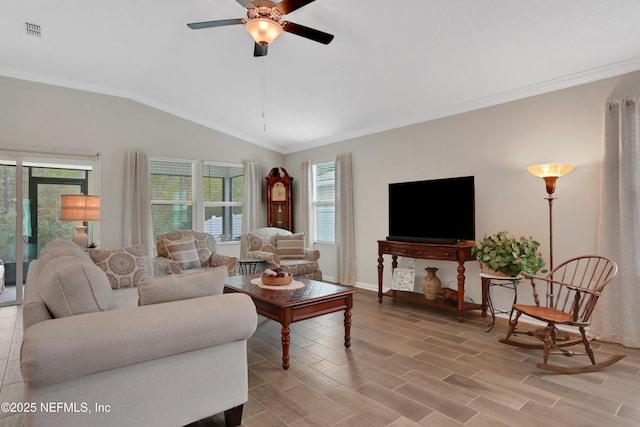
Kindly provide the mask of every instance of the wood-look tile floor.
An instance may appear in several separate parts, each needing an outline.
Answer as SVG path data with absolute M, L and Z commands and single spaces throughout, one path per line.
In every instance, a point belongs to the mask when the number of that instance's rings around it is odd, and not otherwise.
M 594 343 L 597 356 L 604 357 L 613 353 L 627 353 L 625 359 L 600 372 L 575 375 L 561 375 L 538 370 L 535 365 L 540 359 L 540 352 L 500 344 L 498 340 L 506 331 L 506 321 L 500 319 L 492 332 L 485 332 L 488 319 L 475 312 L 469 313 L 463 323 L 458 322 L 455 314 L 385 299 L 380 305 L 374 292 L 358 290 L 354 299 L 351 349 L 345 349 L 343 343 L 343 314 L 337 313 L 297 323 L 291 327 L 291 368 L 285 372 L 281 367 L 280 325 L 260 317 L 258 329 L 249 342 L 249 400 L 244 408 L 243 427 L 310 426 L 364 427 L 457 426 L 483 427 L 488 426 L 640 426 L 640 350 L 607 343 Z M 21 338 L 20 307 L 2 307 L 0 311 L 0 371 L 3 377 L 0 401 L 20 401 L 23 389 L 19 369 L 19 349 Z M 20 415 L 0 414 L 0 426 L 23 426 Z M 222 415 L 195 423 L 191 427 L 224 425 Z M 584 363 L 589 359 L 556 357 L 559 363 Z

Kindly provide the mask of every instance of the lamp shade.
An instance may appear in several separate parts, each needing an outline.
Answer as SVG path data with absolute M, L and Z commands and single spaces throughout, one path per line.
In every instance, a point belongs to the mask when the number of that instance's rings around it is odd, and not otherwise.
M 61 207 L 60 220 L 75 221 L 96 221 L 100 220 L 100 197 L 78 194 L 68 194 L 66 195 L 61 195 Z
M 281 25 L 271 19 L 263 18 L 257 18 L 250 20 L 245 24 L 245 28 L 257 43 L 261 45 L 267 45 L 273 42 L 283 31 Z
M 560 177 L 567 174 L 573 170 L 574 166 L 570 164 L 562 163 L 549 163 L 545 164 L 541 164 L 533 165 L 528 167 L 528 171 L 535 176 L 543 178 L 548 177 Z

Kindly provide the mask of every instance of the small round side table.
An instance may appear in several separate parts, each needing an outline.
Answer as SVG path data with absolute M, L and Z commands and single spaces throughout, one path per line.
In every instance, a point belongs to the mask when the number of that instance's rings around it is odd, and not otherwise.
M 262 260 L 250 259 L 238 259 L 238 271 L 240 275 L 244 275 L 253 274 L 258 272 L 258 267 L 262 264 Z
M 496 313 L 501 314 L 509 313 L 509 319 L 511 319 L 513 310 L 513 306 L 517 301 L 517 286 L 520 280 L 524 278 L 521 276 L 507 277 L 490 275 L 485 273 L 480 273 L 482 284 L 482 291 L 486 298 L 487 304 L 491 314 L 492 320 L 486 331 L 487 332 L 491 331 L 495 324 Z M 512 306 L 510 310 L 501 310 L 494 307 L 491 297 L 490 288 L 496 286 L 513 290 L 514 296 Z

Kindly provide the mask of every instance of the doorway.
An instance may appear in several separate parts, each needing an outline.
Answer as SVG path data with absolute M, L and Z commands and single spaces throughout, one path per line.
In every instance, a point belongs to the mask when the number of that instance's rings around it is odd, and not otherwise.
M 28 261 L 37 259 L 41 251 L 48 243 L 57 238 L 70 238 L 75 232 L 76 222 L 64 221 L 60 220 L 60 194 L 87 194 L 88 178 L 80 179 L 45 177 L 31 177 L 29 193 L 31 202 L 30 207 L 30 212 L 32 231 L 28 239 Z
M 30 261 L 37 259 L 45 245 L 56 238 L 70 239 L 75 232 L 76 222 L 60 221 L 60 194 L 88 194 L 91 182 L 91 167 L 13 162 L 0 160 L 0 258 L 4 264 L 4 291 L 0 293 L 0 306 L 22 302 L 22 286 L 25 284 Z M 17 221 L 21 215 L 23 221 Z

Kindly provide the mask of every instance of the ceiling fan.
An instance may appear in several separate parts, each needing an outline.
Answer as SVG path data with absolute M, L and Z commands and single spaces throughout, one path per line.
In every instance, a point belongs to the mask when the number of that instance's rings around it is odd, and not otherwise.
M 278 3 L 268 0 L 235 0 L 247 9 L 247 18 L 229 19 L 186 24 L 190 29 L 199 29 L 240 24 L 244 24 L 246 29 L 254 39 L 254 57 L 267 56 L 268 46 L 284 31 L 324 44 L 329 44 L 335 36 L 324 32 L 287 21 L 281 21 L 282 17 L 314 1 L 315 0 L 283 0 Z

